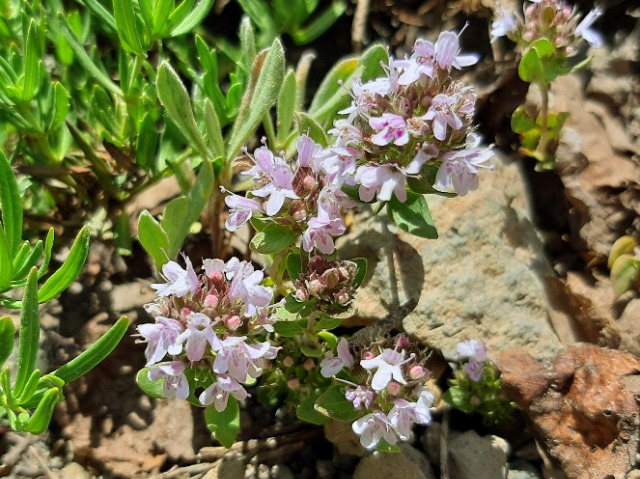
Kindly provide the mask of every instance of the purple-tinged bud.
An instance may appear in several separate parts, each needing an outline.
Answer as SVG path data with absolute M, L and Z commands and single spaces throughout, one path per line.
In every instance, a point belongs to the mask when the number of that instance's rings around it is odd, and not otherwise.
M 343 306 L 347 305 L 352 299 L 351 295 L 345 290 L 342 290 L 336 294 L 335 297 L 336 302 L 340 305 Z
M 430 372 L 425 368 L 417 364 L 410 367 L 408 375 L 409 375 L 410 379 L 415 380 L 427 379 L 430 375 Z
M 392 396 L 397 396 L 401 393 L 402 385 L 394 381 L 390 381 L 387 385 L 386 389 L 388 393 Z
M 298 378 L 292 378 L 287 381 L 287 385 L 289 389 L 294 390 L 295 390 L 299 389 L 300 385 L 300 382 Z
M 316 366 L 314 360 L 310 359 L 312 358 L 307 358 L 303 363 L 303 367 L 306 371 L 310 371 L 314 369 Z
M 308 282 L 308 291 L 310 295 L 318 297 L 324 292 L 325 287 L 321 280 L 319 279 L 315 279 Z
M 306 288 L 298 288 L 295 292 L 295 297 L 298 301 L 303 302 L 305 302 L 309 300 L 309 294 Z
M 236 330 L 242 323 L 242 319 L 238 315 L 234 315 L 225 319 L 225 325 L 228 329 L 232 330 Z
M 323 273 L 321 279 L 324 280 L 326 287 L 330 289 L 334 289 L 340 282 L 340 278 L 338 273 L 335 268 L 333 268 L 328 270 Z
M 396 344 L 396 349 L 407 349 L 411 344 L 410 340 L 405 336 L 401 335 L 402 336 L 398 336 Z
M 209 294 L 205 297 L 204 302 L 204 307 L 207 308 L 216 309 L 219 301 L 217 296 L 215 295 Z

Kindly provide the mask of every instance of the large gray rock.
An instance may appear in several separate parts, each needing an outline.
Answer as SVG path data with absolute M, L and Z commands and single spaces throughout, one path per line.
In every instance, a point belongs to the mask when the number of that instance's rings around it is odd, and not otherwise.
M 503 447 L 490 436 L 481 437 L 475 431 L 471 430 L 464 433 L 453 434 L 448 444 L 450 477 L 458 479 L 506 479 L 508 471 L 507 458 Z
M 456 359 L 456 343 L 472 338 L 484 340 L 488 344 L 490 352 L 510 348 L 524 348 L 539 360 L 551 360 L 562 346 L 548 319 L 548 305 L 541 277 L 553 273 L 544 255 L 542 242 L 533 227 L 525 187 L 518 165 L 495 158 L 495 171 L 482 171 L 479 190 L 462 197 L 451 199 L 433 196 L 427 197 L 440 237 L 434 241 L 413 236 L 395 227 L 382 215 L 362 221 L 356 221 L 355 231 L 340 245 L 342 257 L 366 256 L 369 261 L 369 280 L 358 296 L 356 305 L 359 317 L 372 319 L 384 316 L 386 305 L 392 304 L 393 280 L 388 267 L 392 254 L 395 262 L 398 295 L 401 304 L 409 298 L 419 298 L 418 307 L 404 319 L 404 328 L 431 346 L 442 350 L 447 359 Z

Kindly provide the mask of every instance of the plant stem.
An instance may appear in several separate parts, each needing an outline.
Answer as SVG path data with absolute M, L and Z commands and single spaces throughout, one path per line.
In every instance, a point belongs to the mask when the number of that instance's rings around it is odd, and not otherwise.
M 541 131 L 540 140 L 537 149 L 537 151 L 543 155 L 542 157 L 546 159 L 549 140 L 548 127 L 549 92 L 549 83 L 545 82 L 538 84 L 541 92 L 541 113 L 540 111 L 541 119 Z

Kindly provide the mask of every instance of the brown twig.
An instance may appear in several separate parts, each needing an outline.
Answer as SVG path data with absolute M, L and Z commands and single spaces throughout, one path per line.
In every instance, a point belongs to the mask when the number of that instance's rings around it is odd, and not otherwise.
M 352 45 L 354 52 L 360 52 L 366 42 L 365 34 L 369 8 L 370 0 L 358 0 L 354 16 L 352 27 Z

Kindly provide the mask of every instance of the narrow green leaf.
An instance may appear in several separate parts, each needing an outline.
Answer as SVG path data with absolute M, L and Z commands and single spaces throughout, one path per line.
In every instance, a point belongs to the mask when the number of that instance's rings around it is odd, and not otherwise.
M 171 25 L 168 20 L 170 15 L 175 10 L 175 0 L 157 0 L 153 12 L 153 30 L 155 34 L 160 35 L 164 37 L 170 30 Z
M 27 242 L 25 240 L 25 244 L 29 250 L 28 255 L 19 262 L 14 262 L 13 280 L 17 281 L 21 280 L 27 276 L 29 270 L 36 265 L 37 261 L 42 257 L 44 250 L 43 241 L 39 239 L 33 247 Z
M 55 81 L 52 86 L 53 96 L 53 100 L 49 114 L 49 120 L 47 130 L 50 131 L 54 131 L 60 127 L 64 122 L 68 114 L 70 105 L 69 100 L 69 94 L 63 85 L 59 82 Z
M 9 287 L 14 274 L 13 273 L 13 265 L 9 247 L 4 230 L 0 223 L 0 292 L 6 291 Z
M 158 221 L 145 209 L 140 215 L 138 219 L 138 239 L 145 250 L 152 258 L 156 268 L 159 272 L 163 264 L 168 261 L 167 254 L 169 250 L 169 240 L 166 233 Z
M 206 128 L 209 147 L 216 157 L 225 158 L 224 141 L 218 116 L 211 101 L 207 98 L 204 99 L 204 117 Z
M 240 421 L 239 406 L 236 399 L 230 396 L 226 407 L 222 412 L 218 412 L 213 405 L 209 406 L 205 409 L 205 419 L 207 427 L 214 437 L 225 447 L 230 448 L 236 440 L 240 426 Z
M 311 64 L 315 58 L 315 54 L 307 52 L 302 55 L 296 67 L 295 75 L 296 77 L 296 96 L 294 108 L 294 111 L 301 111 L 303 110 L 306 98 L 306 86 Z
M 23 220 L 22 203 L 16 179 L 10 163 L 0 148 L 0 185 L 0 209 L 1 217 L 7 244 L 8 252 L 10 258 L 14 256 L 20 246 L 22 235 L 22 224 Z
M 63 380 L 67 384 L 86 374 L 102 361 L 114 350 L 128 330 L 130 322 L 128 318 L 124 317 L 120 317 L 112 327 L 105 333 L 92 345 L 78 356 L 66 364 L 50 373 Z
M 175 26 L 171 31 L 171 37 L 176 37 L 188 33 L 202 22 L 213 6 L 215 0 L 199 0 L 199 1 L 195 8 L 189 12 L 189 14 L 179 23 L 173 23 L 176 19 L 172 14 L 169 19 Z
M 237 0 L 241 6 L 244 13 L 250 17 L 254 24 L 256 24 L 261 31 L 269 35 L 274 35 L 270 38 L 277 36 L 277 27 L 271 11 L 266 2 L 258 0 Z
M 150 113 L 145 113 L 138 125 L 138 133 L 136 141 L 136 148 L 135 155 L 137 164 L 146 171 L 152 172 L 152 176 L 158 173 L 156 166 L 155 159 L 157 155 L 159 136 L 156 124 Z
M 45 239 L 44 252 L 43 261 L 38 271 L 38 278 L 41 278 L 46 272 L 50 263 L 53 245 L 55 234 L 52 226 L 49 230 Z
M 240 149 L 254 133 L 271 107 L 275 104 L 284 78 L 285 62 L 282 44 L 276 39 L 266 55 L 262 52 L 257 56 L 253 66 L 249 85 L 243 97 L 241 107 L 231 132 L 227 150 L 227 161 L 233 159 Z
M 19 279 L 18 271 L 22 268 L 26 261 L 32 251 L 29 241 L 24 241 L 19 249 L 17 253 L 14 257 L 12 263 L 13 268 L 12 269 L 13 272 L 11 276 L 12 281 Z M 25 277 L 28 270 L 34 265 L 29 265 L 25 273 Z
M 290 253 L 286 259 L 286 265 L 287 271 L 289 275 L 289 278 L 293 281 L 297 280 L 301 275 L 302 271 L 301 259 L 300 254 L 296 253 Z
M 37 35 L 37 24 L 33 18 L 29 25 L 25 47 L 23 69 L 23 82 L 21 86 L 21 100 L 28 101 L 34 97 L 38 90 L 41 82 L 42 74 L 42 62 L 40 53 L 39 42 Z
M 275 223 L 268 224 L 264 230 L 256 233 L 250 243 L 250 246 L 252 250 L 258 253 L 267 255 L 276 254 L 286 249 L 294 243 L 297 238 L 296 234 L 290 229 Z
M 324 128 L 311 116 L 303 112 L 297 112 L 294 114 L 296 122 L 299 135 L 307 135 L 314 141 L 324 147 L 328 147 L 329 141 Z
M 357 264 L 358 270 L 354 279 L 354 287 L 357 288 L 360 286 L 366 277 L 368 269 L 368 261 L 364 258 L 355 258 L 350 260 Z
M 0 319 L 0 367 L 2 367 L 13 351 L 13 347 L 16 333 L 13 321 L 10 317 L 6 316 L 1 318 Z
M 123 48 L 129 52 L 141 56 L 146 56 L 146 52 L 142 45 L 136 23 L 137 17 L 133 7 L 132 0 L 113 0 L 114 15 L 118 29 L 118 34 Z
M 240 31 L 240 38 L 244 61 L 244 67 L 248 70 L 253 63 L 257 54 L 257 50 L 255 37 L 253 27 L 249 18 L 245 17 L 241 20 Z
M 154 7 L 151 2 L 151 0 L 138 0 L 141 15 L 148 33 L 152 35 L 155 31 L 153 19 L 153 13 Z M 157 8 L 159 2 L 156 0 L 155 8 Z
M 41 378 L 41 374 L 39 370 L 35 369 L 30 376 L 22 392 L 19 397 L 16 397 L 16 404 L 22 405 L 29 402 L 36 392 L 40 383 Z
M 62 401 L 64 397 L 60 389 L 56 388 L 51 388 L 44 395 L 33 414 L 26 424 L 25 430 L 33 434 L 42 434 L 48 427 L 50 422 L 56 405 Z
M 14 396 L 17 397 L 21 395 L 28 380 L 35 369 L 39 343 L 40 323 L 37 295 L 37 269 L 33 267 L 28 276 L 24 292 L 20 317 L 19 342 L 19 346 L 17 362 L 17 370 L 14 388 Z
M 394 195 L 391 200 L 387 203 L 387 213 L 397 226 L 411 234 L 421 237 L 431 239 L 436 239 L 438 235 L 426 201 L 423 196 L 408 192 L 407 200 L 403 203 L 398 200 Z
M 353 57 L 342 60 L 332 67 L 332 68 L 324 78 L 317 90 L 309 107 L 308 114 L 320 121 L 326 116 L 326 112 L 340 102 L 342 98 L 349 98 L 347 91 L 341 88 L 340 82 L 345 82 L 352 76 L 356 69 L 359 61 L 357 57 Z
M 173 26 L 177 25 L 186 19 L 194 4 L 196 0 L 183 0 L 174 10 L 170 15 L 169 19 L 169 23 Z
M 166 61 L 163 61 L 158 68 L 156 82 L 158 97 L 166 109 L 169 116 L 176 124 L 180 130 L 190 142 L 199 152 L 205 158 L 210 156 L 205 143 L 198 129 L 191 104 L 190 98 L 184 85 L 176 72 Z
M 117 35 L 118 29 L 114 16 L 100 3 L 100 0 L 83 0 L 84 5 L 91 11 L 92 16 L 96 18 L 102 25 L 106 30 L 109 35 Z
M 293 119 L 296 97 L 296 80 L 294 70 L 290 70 L 285 77 L 278 97 L 277 108 L 277 134 L 278 142 L 282 145 L 286 139 L 290 132 Z
M 212 193 L 214 184 L 213 168 L 210 161 L 203 161 L 199 172 L 195 182 L 186 196 L 176 198 L 169 203 L 165 209 L 161 223 L 160 223 L 169 240 L 169 249 L 166 251 L 170 258 L 174 258 L 179 252 L 192 224 L 197 221 L 201 214 Z
M 317 16 L 309 23 L 302 28 L 298 28 L 291 33 L 295 43 L 299 45 L 303 45 L 312 42 L 329 29 L 344 13 L 347 7 L 346 2 L 340 1 L 333 1 L 324 11 Z
M 87 53 L 82 45 L 70 28 L 65 17 L 62 13 L 58 13 L 58 18 L 61 28 L 61 32 L 76 55 L 79 64 L 104 88 L 114 94 L 122 96 L 120 88 L 111 80 L 109 76 L 100 69 L 93 61 Z
M 84 226 L 77 235 L 66 259 L 59 269 L 52 274 L 45 282 L 38 292 L 38 300 L 40 303 L 45 302 L 57 296 L 69 286 L 79 275 L 86 260 L 89 251 L 90 231 L 89 226 Z

